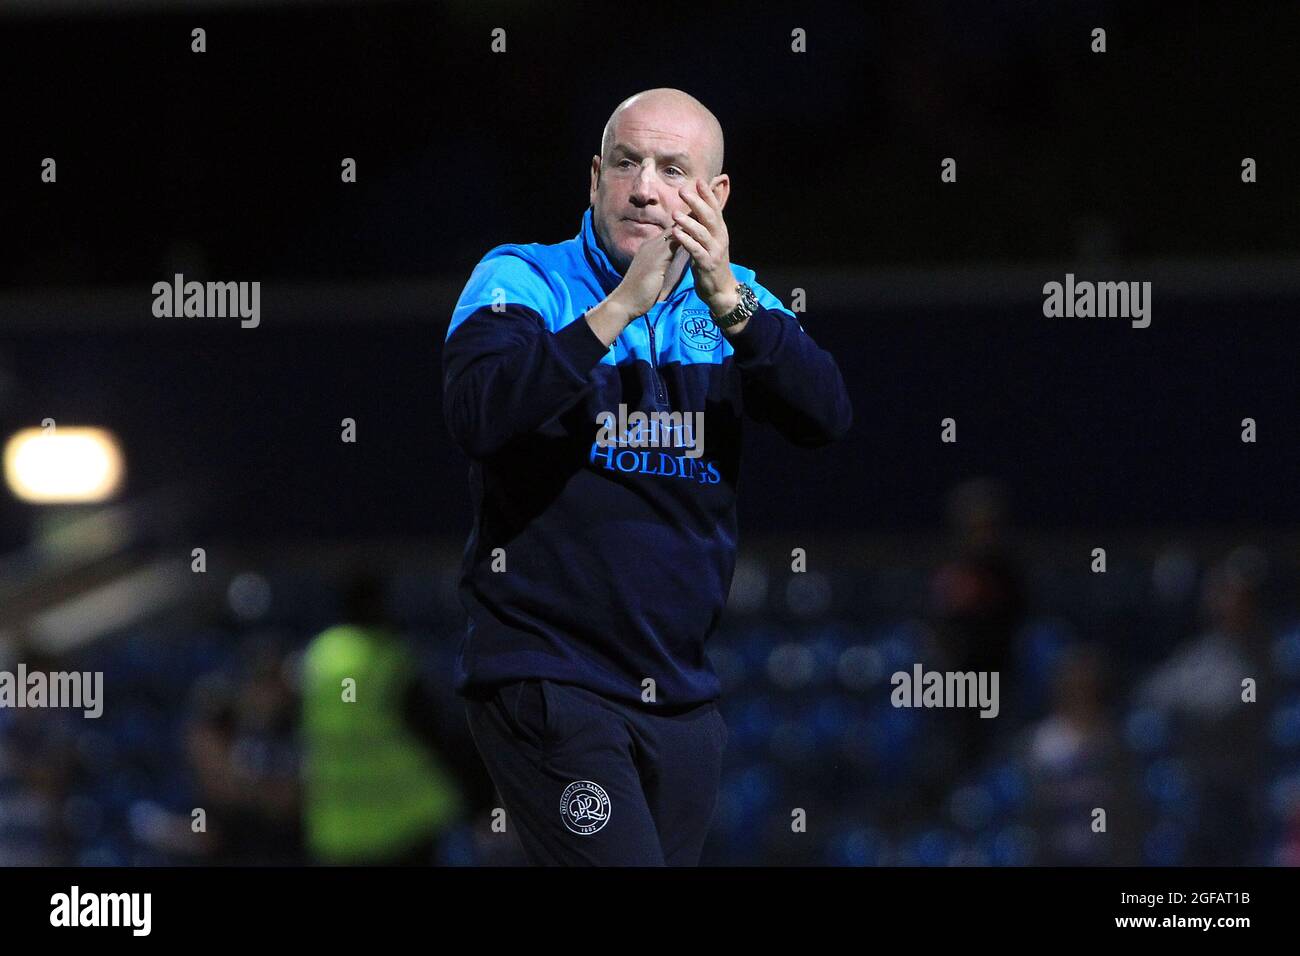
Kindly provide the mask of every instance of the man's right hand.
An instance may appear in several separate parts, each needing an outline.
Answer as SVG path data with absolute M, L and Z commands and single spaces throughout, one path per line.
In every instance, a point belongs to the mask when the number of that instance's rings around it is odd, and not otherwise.
M 631 312 L 633 318 L 645 315 L 660 300 L 670 265 L 679 245 L 672 233 L 674 228 L 670 226 L 661 233 L 645 240 L 635 254 L 620 284 L 610 296 L 619 300 L 622 306 Z
M 670 264 L 680 244 L 672 237 L 672 226 L 659 234 L 647 238 L 635 254 L 619 286 L 601 303 L 586 313 L 587 321 L 597 336 L 609 346 L 629 323 L 649 312 L 661 296 Z

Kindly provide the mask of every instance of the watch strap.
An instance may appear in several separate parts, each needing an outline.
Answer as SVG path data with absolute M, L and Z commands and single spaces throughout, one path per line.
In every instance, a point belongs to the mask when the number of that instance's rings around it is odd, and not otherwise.
M 737 306 L 723 316 L 714 316 L 713 321 L 721 328 L 729 328 L 747 320 L 759 306 L 752 289 L 745 282 L 739 282 L 737 287 L 740 297 Z

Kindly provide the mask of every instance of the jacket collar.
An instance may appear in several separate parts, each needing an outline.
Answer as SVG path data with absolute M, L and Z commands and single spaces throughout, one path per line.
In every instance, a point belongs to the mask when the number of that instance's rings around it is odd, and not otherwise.
M 601 245 L 594 228 L 594 207 L 588 206 L 582 217 L 579 239 L 585 260 L 607 297 L 622 281 L 623 275 L 617 270 Z M 694 288 L 693 271 L 688 264 L 677 284 L 667 297 L 670 299 L 685 289 Z

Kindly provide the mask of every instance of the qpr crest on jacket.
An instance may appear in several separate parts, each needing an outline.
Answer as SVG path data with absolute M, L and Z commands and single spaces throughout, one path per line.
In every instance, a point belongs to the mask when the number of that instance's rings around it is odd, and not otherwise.
M 683 310 L 681 322 L 682 342 L 699 351 L 713 351 L 721 341 L 721 331 L 711 318 L 707 308 Z

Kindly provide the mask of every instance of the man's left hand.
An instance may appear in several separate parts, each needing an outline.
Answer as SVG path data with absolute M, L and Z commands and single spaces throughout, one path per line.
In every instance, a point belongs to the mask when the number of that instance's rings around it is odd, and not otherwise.
M 721 207 L 713 192 L 702 179 L 695 179 L 691 185 L 680 188 L 679 193 L 692 211 L 691 215 L 681 212 L 674 215 L 673 236 L 691 254 L 696 293 L 708 306 L 715 317 L 725 315 L 739 304 L 738 284 L 732 272 L 729 257 L 729 238 Z

